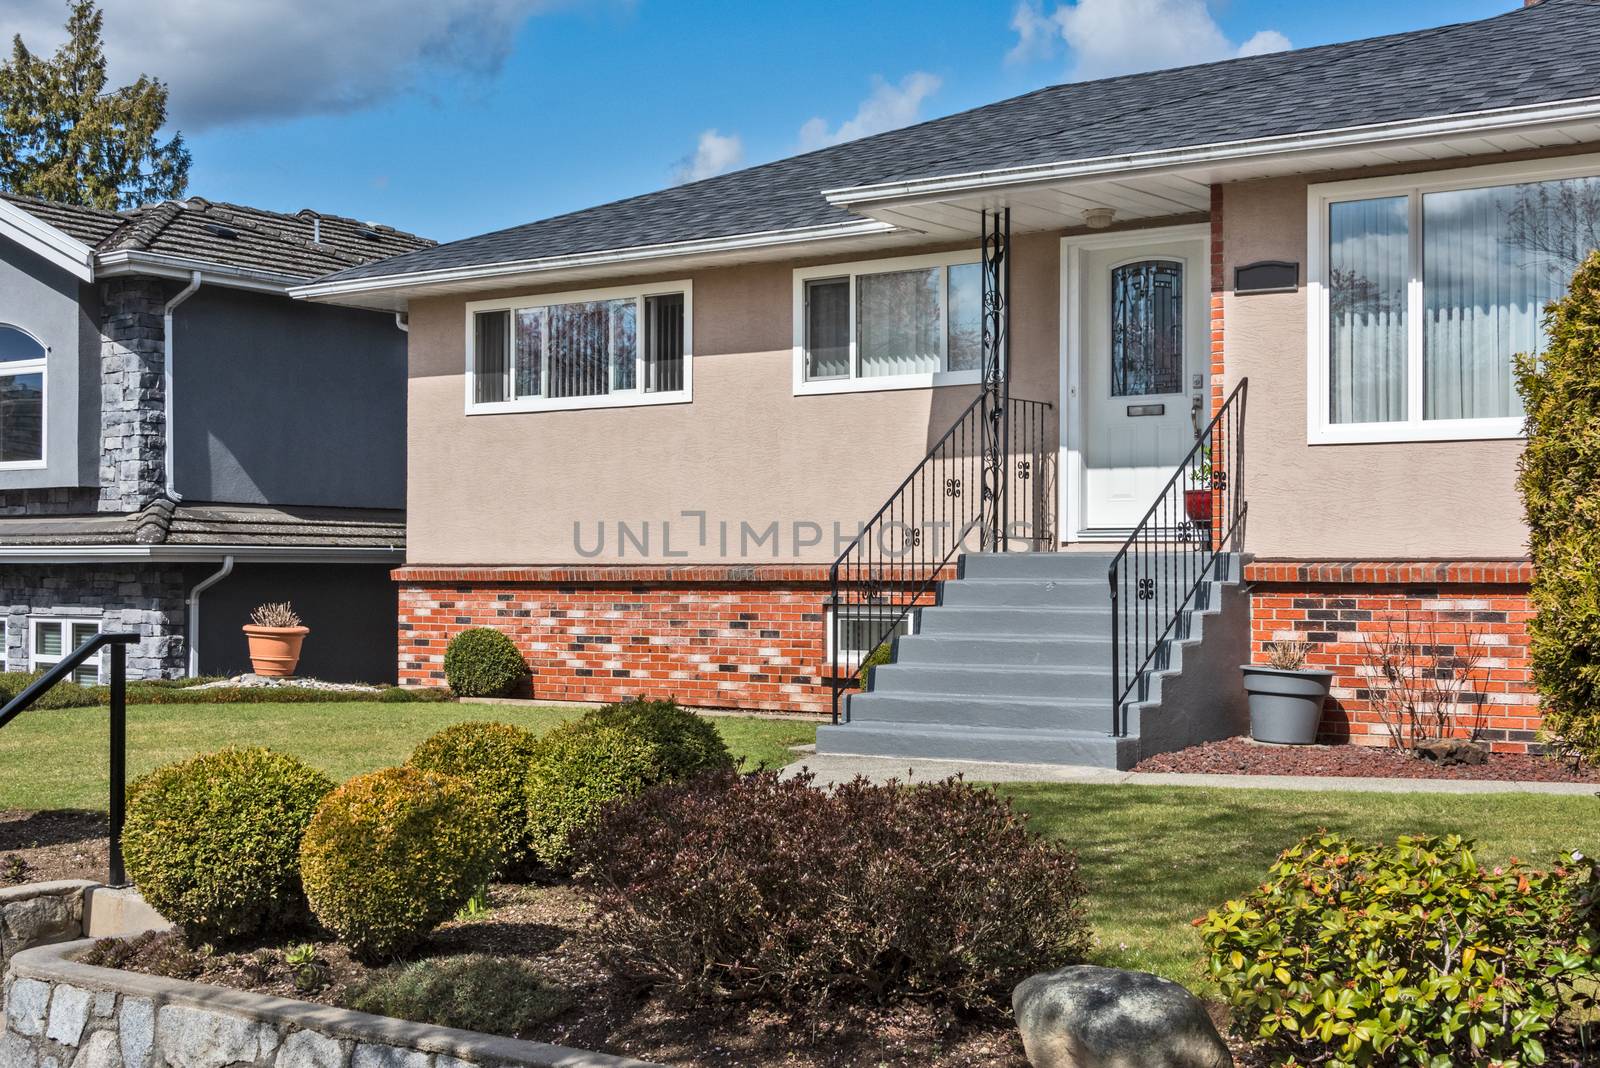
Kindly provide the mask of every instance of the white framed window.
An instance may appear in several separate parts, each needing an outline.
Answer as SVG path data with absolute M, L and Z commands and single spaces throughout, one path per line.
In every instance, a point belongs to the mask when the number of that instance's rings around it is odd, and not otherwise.
M 875 645 L 873 638 L 882 632 L 885 625 L 901 613 L 902 605 L 847 605 L 837 609 L 832 606 L 827 607 L 824 618 L 825 632 L 825 658 L 832 662 L 835 637 L 835 613 L 842 612 L 837 630 L 841 664 L 857 665 L 869 655 Z M 901 618 L 885 641 L 891 641 L 896 637 L 918 633 L 918 609 L 912 609 Z
M 687 280 L 650 286 L 591 290 L 472 302 L 466 305 L 466 410 L 468 414 L 563 410 L 689 402 L 692 398 L 692 285 Z
M 957 252 L 801 268 L 794 272 L 794 391 L 796 395 L 913 388 L 978 383 L 982 367 L 982 268 L 974 251 Z
M 45 466 L 45 387 L 48 350 L 38 339 L 19 327 L 0 322 L 0 469 L 38 468 Z
M 85 641 L 101 632 L 101 620 L 96 617 L 29 617 L 28 665 L 30 671 L 44 670 L 54 666 Z M 102 658 L 98 657 L 87 661 L 71 672 L 72 681 L 85 685 L 96 685 L 102 680 Z
M 1314 185 L 1308 195 L 1308 439 L 1312 444 L 1513 438 L 1523 434 L 1523 410 L 1514 382 L 1514 356 L 1546 347 L 1541 318 L 1546 304 L 1565 292 L 1576 267 L 1600 242 L 1600 157 L 1588 156 Z

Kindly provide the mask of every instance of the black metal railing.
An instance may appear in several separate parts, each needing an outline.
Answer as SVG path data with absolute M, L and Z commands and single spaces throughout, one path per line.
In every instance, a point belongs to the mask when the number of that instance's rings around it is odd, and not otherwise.
M 110 768 L 108 885 L 123 886 L 126 880 L 120 841 L 124 825 L 126 794 L 126 647 L 138 641 L 139 635 L 131 633 L 101 633 L 87 640 L 19 693 L 0 710 L 0 730 L 8 725 L 45 693 L 106 647 L 111 649 L 109 669 Z
M 1211 419 L 1111 563 L 1108 572 L 1112 613 L 1111 644 L 1112 735 L 1127 734 L 1126 704 L 1143 698 L 1151 667 L 1159 668 L 1171 641 L 1207 582 L 1215 579 L 1219 559 L 1242 543 L 1246 513 L 1244 424 L 1248 379 L 1240 381 Z
M 840 722 L 842 691 L 856 684 L 859 658 L 891 640 L 914 609 L 925 602 L 960 551 L 1047 551 L 1055 548 L 1056 451 L 1053 404 L 1016 398 L 998 402 L 987 389 L 974 398 L 830 567 L 830 682 L 833 694 L 833 722 Z

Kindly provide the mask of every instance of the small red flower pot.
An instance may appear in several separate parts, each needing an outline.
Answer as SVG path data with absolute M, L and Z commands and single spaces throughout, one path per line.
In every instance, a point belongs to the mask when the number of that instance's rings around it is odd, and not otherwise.
M 1213 515 L 1213 495 L 1211 489 L 1191 489 L 1184 491 L 1184 502 L 1186 515 L 1193 522 L 1197 524 L 1209 525 Z

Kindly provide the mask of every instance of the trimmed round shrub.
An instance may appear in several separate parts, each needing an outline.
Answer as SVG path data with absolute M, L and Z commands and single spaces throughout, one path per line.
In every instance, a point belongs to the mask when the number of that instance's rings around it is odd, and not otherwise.
M 837 998 L 884 1003 L 906 998 L 936 1001 L 959 1009 L 1002 1011 L 1015 984 L 1030 974 L 1079 960 L 1090 942 L 1076 854 L 1027 830 L 1026 819 L 998 794 L 954 780 L 908 788 L 858 779 L 828 792 L 815 787 L 809 774 L 782 781 L 775 771 L 742 776 L 727 772 L 661 786 L 605 811 L 575 848 L 576 887 L 596 909 L 596 934 L 607 962 L 624 974 L 643 977 L 686 999 L 761 1000 L 805 1010 Z
M 329 778 L 293 757 L 262 748 L 229 748 L 160 768 L 133 783 L 122 842 L 128 873 L 148 904 L 182 929 L 192 942 L 224 941 L 301 924 L 308 919 L 299 863 L 301 838 L 319 804 L 335 785 Z
M 451 917 L 491 875 L 500 859 L 492 812 L 469 783 L 461 779 L 411 767 L 397 767 L 358 776 L 332 792 L 316 810 L 301 844 L 301 865 L 306 895 L 316 918 L 363 960 L 392 959 L 417 946 L 435 926 Z
M 668 701 L 631 700 L 593 710 L 580 719 L 554 728 L 538 741 L 527 766 L 526 795 L 529 837 L 532 854 L 547 866 L 562 867 L 569 856 L 572 839 L 608 804 L 634 795 L 655 784 L 686 779 L 705 772 L 730 769 L 735 762 L 713 724 Z
M 1600 969 L 1600 938 L 1595 907 L 1600 888 L 1595 862 L 1575 853 L 1547 871 L 1514 862 L 1486 870 L 1476 862 L 1471 841 L 1456 837 L 1401 837 L 1390 847 L 1327 835 L 1314 835 L 1281 854 L 1261 887 L 1196 921 L 1209 954 L 1209 972 L 1233 1007 L 1235 1027 L 1261 1044 L 1273 1064 L 1388 1065 L 1543 1064 L 1544 1044 L 1555 1024 L 1594 1013 Z
M 1549 341 L 1544 353 L 1517 356 L 1517 383 L 1524 403 L 1526 444 L 1519 463 L 1518 487 L 1524 502 L 1534 574 L 1529 596 L 1535 613 L 1528 626 L 1532 675 L 1541 699 L 1542 730 L 1554 750 L 1600 764 L 1600 252 L 1595 252 L 1576 270 L 1567 295 L 1549 305 L 1543 322 Z
M 530 673 L 526 663 L 511 639 L 501 631 L 485 627 L 462 630 L 448 642 L 444 658 L 444 672 L 451 691 L 460 697 L 505 697 L 514 694 Z
M 528 766 L 538 739 L 533 733 L 511 724 L 491 722 L 463 722 L 443 729 L 418 744 L 408 761 L 409 766 L 459 777 L 468 781 L 493 811 L 503 865 L 507 871 L 520 865 L 527 859 L 529 833 L 525 784 Z

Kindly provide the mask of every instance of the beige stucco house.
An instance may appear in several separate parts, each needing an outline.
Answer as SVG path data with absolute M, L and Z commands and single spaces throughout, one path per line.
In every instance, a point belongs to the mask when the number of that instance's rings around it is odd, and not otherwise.
M 1324 734 L 1383 742 L 1364 648 L 1396 625 L 1424 635 L 1437 655 L 1472 652 L 1478 667 L 1466 701 L 1480 733 L 1511 750 L 1533 742 L 1538 708 L 1528 682 L 1526 538 L 1514 482 L 1523 423 L 1510 358 L 1540 345 L 1540 311 L 1600 237 L 1600 3 L 1550 0 L 1483 21 L 1208 65 L 1060 86 L 844 145 L 355 268 L 298 290 L 299 297 L 404 313 L 410 326 L 408 561 L 399 571 L 402 680 L 436 682 L 449 635 L 470 624 L 504 628 L 526 652 L 541 699 L 598 699 L 645 691 L 701 706 L 828 711 L 835 681 L 884 638 L 899 636 L 896 658 L 823 744 L 880 751 L 1126 761 L 1157 747 L 1239 729 L 1237 663 L 1277 637 L 1309 639 L 1312 662 L 1335 671 Z M 1002 547 L 1031 564 L 972 564 Z M 991 511 L 1025 528 L 992 537 Z

